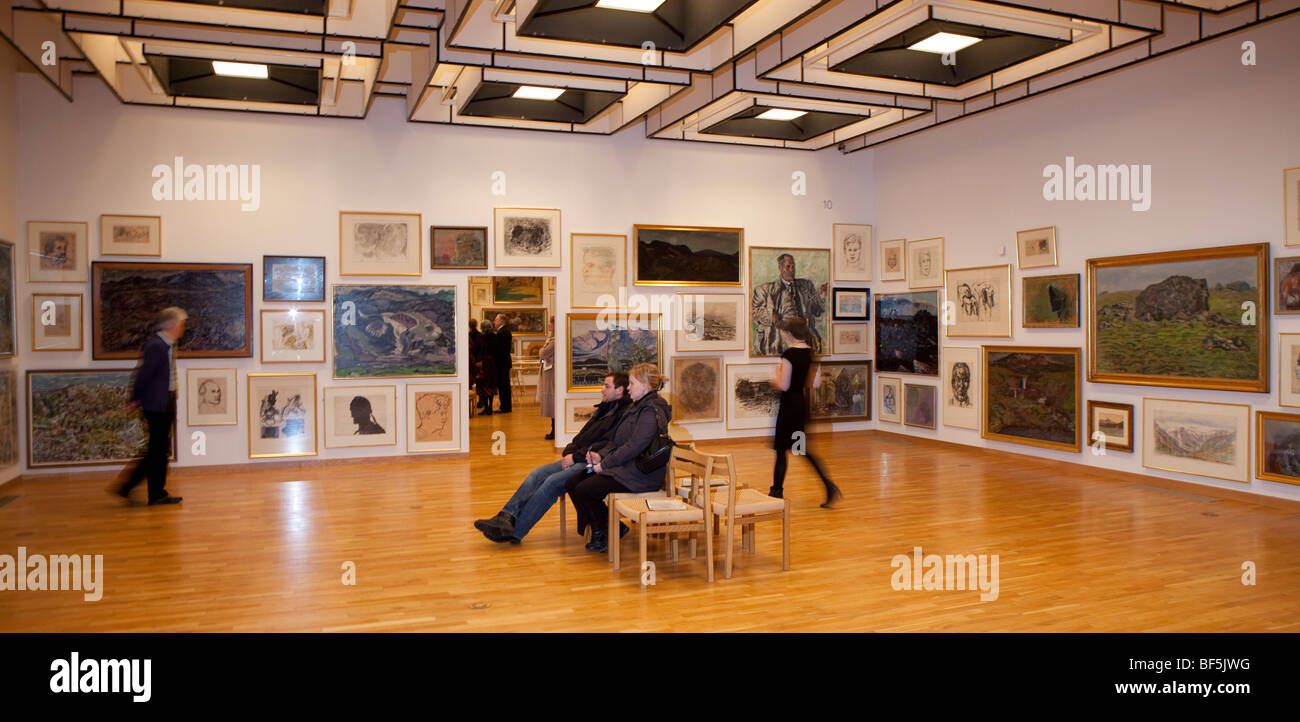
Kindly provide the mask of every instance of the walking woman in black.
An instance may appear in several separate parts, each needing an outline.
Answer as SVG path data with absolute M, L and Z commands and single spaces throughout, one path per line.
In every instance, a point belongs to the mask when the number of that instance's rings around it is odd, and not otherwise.
M 773 448 L 776 453 L 773 482 L 769 495 L 778 498 L 783 498 L 783 485 L 787 469 L 787 453 L 794 445 L 796 432 L 804 432 L 808 415 L 805 387 L 814 388 L 819 385 L 812 349 L 808 343 L 811 333 L 806 320 L 796 317 L 786 317 L 780 325 L 781 334 L 787 348 L 782 354 L 780 363 L 770 383 L 781 393 Z M 808 449 L 806 436 L 802 445 L 803 455 L 814 467 L 826 489 L 826 500 L 821 506 L 829 509 L 844 496 Z

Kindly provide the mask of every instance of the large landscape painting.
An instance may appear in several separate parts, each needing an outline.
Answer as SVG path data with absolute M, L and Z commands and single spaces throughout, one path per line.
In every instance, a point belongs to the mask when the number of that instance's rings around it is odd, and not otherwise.
M 939 372 L 938 315 L 938 291 L 912 293 L 884 294 L 876 296 L 876 371 L 882 373 L 911 373 L 937 376 Z
M 28 468 L 123 463 L 142 455 L 147 443 L 147 431 L 140 411 L 128 411 L 126 407 L 133 373 L 131 369 L 117 370 L 27 371 L 29 432 Z
M 741 256 L 743 244 L 743 228 L 699 228 L 641 225 L 635 225 L 634 285 L 682 285 L 741 286 Z
M 983 438 L 1078 452 L 1081 447 L 1080 374 L 1080 349 L 1052 347 L 1010 347 L 984 346 L 983 376 L 985 381 L 982 433 Z
M 137 357 L 146 336 L 153 332 L 158 313 L 168 306 L 180 307 L 188 313 L 185 335 L 180 338 L 178 358 L 243 357 L 252 356 L 252 264 L 159 263 L 137 262 L 95 262 L 92 267 L 93 359 L 132 359 Z
M 333 287 L 334 378 L 447 376 L 456 374 L 456 290 L 449 286 L 367 285 L 337 285 Z

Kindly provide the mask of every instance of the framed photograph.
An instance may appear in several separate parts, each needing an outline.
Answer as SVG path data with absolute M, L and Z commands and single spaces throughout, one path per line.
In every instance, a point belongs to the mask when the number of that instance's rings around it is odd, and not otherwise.
M 1088 412 L 1088 442 L 1093 443 L 1101 441 L 1106 451 L 1115 451 L 1132 452 L 1134 448 L 1133 421 L 1134 407 L 1130 404 L 1117 403 L 1089 400 L 1087 404 Z
M 83 222 L 28 221 L 27 225 L 29 282 L 85 283 L 89 261 L 87 241 L 88 224 Z
M 0 357 L 8 357 L 16 354 L 16 280 L 14 262 L 14 245 L 0 240 Z
M 330 448 L 396 445 L 396 386 L 339 386 L 324 388 L 324 401 L 325 447 Z
M 1077 328 L 1080 324 L 1080 274 L 1065 274 L 1048 276 L 1022 277 L 1022 305 L 1023 313 L 1022 326 L 1026 328 Z
M 249 426 L 249 458 L 300 456 L 317 455 L 316 374 L 308 372 L 304 373 L 248 374 Z
M 936 413 L 936 388 L 932 385 L 904 383 L 903 421 L 904 425 L 933 429 L 937 428 Z
M 943 426 L 980 430 L 981 371 L 980 348 L 947 347 L 943 348 L 941 389 L 943 413 Z
M 407 453 L 462 451 L 459 423 L 460 383 L 411 383 L 406 385 L 406 405 L 408 418 Z
M 651 363 L 663 369 L 659 313 L 625 317 L 604 316 L 596 313 L 569 313 L 567 317 L 567 337 L 569 341 L 567 391 L 599 391 L 607 374 L 613 371 L 625 372 L 640 363 Z
M 820 378 L 817 388 L 806 388 L 810 421 L 870 421 L 871 415 L 872 361 L 824 361 L 816 367 Z
M 1078 452 L 1081 448 L 1081 416 L 1080 349 L 1063 347 L 984 346 L 982 369 L 984 384 L 981 436 L 986 439 L 1016 443 L 1058 450 Z
M 831 323 L 832 333 L 831 353 L 835 355 L 846 354 L 869 354 L 868 337 L 868 324 L 840 323 Z
M 901 380 L 897 378 L 878 377 L 879 389 L 878 394 L 880 401 L 879 420 L 900 424 L 902 419 L 900 401 L 902 394 Z
M 944 284 L 944 239 L 940 237 L 906 242 L 906 276 L 909 289 L 924 288 L 942 288 Z
M 490 308 L 481 308 L 481 315 L 480 324 L 485 323 L 492 325 L 497 314 L 502 314 L 506 315 L 506 323 L 513 333 L 536 335 L 542 335 L 546 333 L 548 313 L 546 308 L 530 308 L 526 309 L 514 308 Z
M 743 228 L 688 227 L 647 225 L 634 225 L 633 285 L 718 286 L 742 286 Z
M 263 255 L 263 301 L 284 301 L 323 302 L 325 298 L 325 257 L 317 257 Z
M 100 255 L 109 256 L 142 256 L 161 257 L 161 216 L 107 215 L 100 215 Z
M 571 237 L 570 305 L 574 308 L 602 308 L 601 297 L 606 296 L 618 299 L 618 288 L 626 286 L 626 255 L 627 239 L 626 235 L 600 234 L 585 234 L 573 233 Z M 553 290 L 552 284 L 547 290 Z
M 538 358 L 543 347 L 546 341 L 546 337 L 528 337 L 514 336 L 515 348 L 514 352 L 516 356 L 532 358 Z
M 536 306 L 543 304 L 543 277 L 529 276 L 524 277 L 506 276 L 493 276 L 492 281 L 492 304 L 497 305 L 511 305 L 509 304 Z
M 594 415 L 602 399 L 598 396 L 588 397 L 569 397 L 564 399 L 564 412 L 563 429 L 565 434 L 578 434 L 582 428 Z
M 20 392 L 17 386 L 17 369 L 12 365 L 0 369 L 0 469 L 16 465 L 19 460 L 20 453 L 18 404 L 17 399 Z
M 507 208 L 494 208 L 495 263 L 496 268 L 529 267 L 561 268 L 561 212 L 557 209 Z
M 1246 405 L 1143 398 L 1143 447 L 1142 462 L 1144 467 L 1245 483 L 1249 483 L 1250 447 L 1250 407 Z
M 906 242 L 903 238 L 894 240 L 883 241 L 879 244 L 880 260 L 880 266 L 879 281 L 895 281 L 906 280 Z
M 1021 270 L 1057 266 L 1057 251 L 1056 230 L 1054 226 L 1020 231 L 1016 233 L 1018 266 Z
M 32 352 L 58 351 L 83 351 L 83 298 L 82 294 L 32 294 Z
M 1289 246 L 1300 245 L 1300 166 L 1284 169 L 1284 210 L 1285 222 L 1284 245 Z
M 1273 295 L 1274 301 L 1274 313 L 1281 315 L 1291 315 L 1300 314 L 1300 256 L 1274 258 L 1273 281 L 1275 291 Z
M 750 314 L 749 319 L 749 357 L 779 356 L 787 349 L 778 325 L 787 317 L 803 317 L 813 333 L 809 343 L 815 354 L 825 354 L 829 334 L 827 296 L 830 274 L 830 254 L 829 250 L 770 247 L 749 247 Z
M 455 376 L 457 372 L 456 291 L 455 286 L 401 285 L 340 285 L 332 286 L 333 306 L 333 375 L 336 379 L 355 378 Z
M 1300 415 L 1260 411 L 1256 411 L 1256 478 L 1264 480 L 1300 485 L 1300 456 L 1296 450 L 1300 445 Z
M 769 383 L 778 365 L 772 363 L 756 364 L 726 364 L 727 396 L 727 407 L 726 426 L 728 430 L 774 428 L 781 394 Z
M 670 401 L 673 412 L 672 424 L 723 421 L 724 410 L 722 389 L 724 380 L 723 356 L 677 356 L 672 359 L 670 382 Z
M 832 290 L 832 318 L 836 320 L 865 321 L 870 320 L 870 288 L 847 288 L 837 287 Z
M 682 315 L 676 333 L 676 350 L 680 352 L 745 350 L 745 339 L 743 332 L 746 319 L 745 296 L 741 294 L 688 294 L 682 293 L 677 296 Z
M 262 363 L 321 363 L 325 362 L 326 336 L 326 322 L 324 309 L 284 310 L 262 309 L 261 313 L 261 350 L 260 359 Z
M 945 327 L 945 336 L 950 337 L 995 337 L 1008 338 L 1012 336 L 1011 324 L 1012 312 L 1011 273 L 1009 265 L 946 270 L 945 275 L 946 299 L 953 304 L 953 318 Z
M 872 280 L 872 260 L 873 256 L 872 229 L 871 225 L 853 224 L 833 224 L 832 242 L 833 256 L 833 281 L 861 282 Z
M 937 291 L 915 293 L 881 294 L 876 296 L 875 342 L 876 346 L 876 369 L 878 373 L 908 373 L 937 376 L 939 372 L 939 348 L 938 337 L 939 307 Z
M 127 463 L 142 456 L 147 446 L 147 428 L 140 410 L 128 411 L 126 406 L 131 390 L 133 369 L 116 370 L 94 369 L 64 370 L 27 370 L 27 468 L 60 467 Z M 171 458 L 175 458 L 175 434 L 173 429 Z
M 1269 323 L 1267 279 L 1269 268 L 1269 244 L 1261 243 L 1170 252 L 1151 253 L 1088 260 L 1089 326 L 1088 382 L 1260 392 L 1269 392 Z M 1253 323 L 1244 322 L 1243 303 L 1254 304 Z
M 422 272 L 421 214 L 417 213 L 399 213 L 339 212 L 340 243 L 340 276 L 420 276 Z
M 492 302 L 492 285 L 489 278 L 481 281 L 472 279 L 469 283 L 470 301 L 471 305 L 476 306 L 489 306 Z
M 188 312 L 186 332 L 180 339 L 177 358 L 223 358 L 252 356 L 252 264 L 236 264 L 133 262 L 94 262 L 92 266 L 92 354 L 94 359 L 137 359 L 145 337 L 152 332 L 158 313 L 166 307 L 175 306 Z
M 450 227 L 430 226 L 430 234 L 431 256 L 430 254 L 431 269 L 435 270 L 488 269 L 487 227 Z
M 1300 333 L 1281 333 L 1279 337 L 1279 372 L 1278 381 L 1279 385 L 1278 402 L 1280 406 L 1289 407 L 1300 407 Z
M 237 376 L 237 368 L 191 368 L 186 370 L 186 426 L 238 425 Z

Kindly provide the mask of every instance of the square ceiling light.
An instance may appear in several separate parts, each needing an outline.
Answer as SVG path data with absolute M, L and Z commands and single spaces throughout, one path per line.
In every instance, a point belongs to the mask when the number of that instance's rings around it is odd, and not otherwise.
M 860 115 L 813 110 L 799 111 L 760 105 L 752 105 L 720 121 L 699 129 L 698 133 L 788 141 L 806 141 L 870 117 L 870 111 L 865 111 Z M 798 113 L 793 118 L 789 115 L 793 113 Z
M 471 98 L 459 111 L 459 115 L 510 119 L 585 124 L 622 98 L 625 94 L 618 92 L 578 89 L 540 88 L 549 91 L 560 91 L 554 100 L 544 101 L 516 95 L 524 85 L 515 83 L 486 81 L 480 84 Z
M 216 72 L 217 63 L 222 63 L 222 68 L 248 73 L 259 64 L 231 63 L 202 58 L 154 54 L 145 52 L 146 60 L 169 96 L 279 103 L 299 105 L 318 105 L 321 70 L 317 67 L 264 64 L 266 75 L 223 75 Z
M 590 0 L 539 0 L 525 18 L 516 18 L 516 36 L 643 49 L 646 43 L 653 43 L 654 50 L 686 53 L 759 0 Z

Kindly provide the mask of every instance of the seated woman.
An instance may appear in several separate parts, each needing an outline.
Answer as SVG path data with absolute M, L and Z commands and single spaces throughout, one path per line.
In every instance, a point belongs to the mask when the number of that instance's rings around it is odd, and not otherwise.
M 587 455 L 593 474 L 584 478 L 572 478 L 565 487 L 577 511 L 578 528 L 580 532 L 589 524 L 593 529 L 591 540 L 586 546 L 588 551 L 601 552 L 608 550 L 608 510 L 603 500 L 611 492 L 649 492 L 661 487 L 667 472 L 667 466 L 648 473 L 638 470 L 636 460 L 662 432 L 666 434 L 672 407 L 657 394 L 667 380 L 654 364 L 639 364 L 629 371 L 629 393 L 633 401 L 605 442 L 592 448 Z

